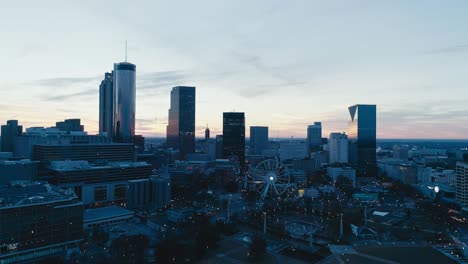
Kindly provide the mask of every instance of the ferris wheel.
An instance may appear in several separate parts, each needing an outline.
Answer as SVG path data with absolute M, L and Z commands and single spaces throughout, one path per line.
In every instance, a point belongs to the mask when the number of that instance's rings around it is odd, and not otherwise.
M 269 196 L 279 196 L 285 192 L 288 188 L 290 184 L 290 177 L 288 169 L 280 162 L 276 159 L 269 159 L 263 161 L 256 166 L 250 173 L 250 181 L 254 189 L 259 193 L 262 200 Z

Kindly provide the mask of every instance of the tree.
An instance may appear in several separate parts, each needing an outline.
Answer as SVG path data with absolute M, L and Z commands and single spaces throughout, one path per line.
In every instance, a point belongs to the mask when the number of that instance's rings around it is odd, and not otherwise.
M 261 235 L 257 234 L 253 236 L 250 247 L 249 254 L 250 257 L 257 261 L 262 259 L 264 256 L 266 252 L 266 241 Z
M 140 235 L 123 236 L 116 239 L 112 243 L 111 248 L 111 252 L 113 259 L 116 263 L 144 263 L 144 250 L 148 247 L 149 243 L 149 239 L 145 236 L 140 234 Z
M 219 232 L 215 225 L 211 224 L 207 216 L 203 214 L 194 214 L 193 218 L 194 222 L 193 224 L 194 228 L 195 247 L 199 256 L 205 255 L 207 249 L 215 247 L 220 238 Z

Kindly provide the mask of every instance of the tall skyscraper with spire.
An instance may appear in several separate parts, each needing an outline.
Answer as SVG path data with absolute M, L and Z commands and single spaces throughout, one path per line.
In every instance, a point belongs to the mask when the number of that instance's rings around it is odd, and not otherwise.
M 114 73 L 113 83 L 114 91 L 114 137 L 113 135 L 114 141 L 121 142 L 132 142 L 135 135 L 135 121 L 136 99 L 136 65 L 128 62 L 114 63 Z
M 135 122 L 136 100 L 136 65 L 127 62 L 127 48 L 125 54 L 125 62 L 115 63 L 113 73 L 106 73 L 100 85 L 99 116 L 99 129 L 100 133 L 105 133 L 116 142 L 133 142 L 135 134 Z
M 172 88 L 171 95 L 170 108 L 168 114 L 167 139 L 167 146 L 172 148 L 179 149 L 181 159 L 185 158 L 186 154 L 195 153 L 195 110 L 196 88 L 188 86 L 177 86 Z

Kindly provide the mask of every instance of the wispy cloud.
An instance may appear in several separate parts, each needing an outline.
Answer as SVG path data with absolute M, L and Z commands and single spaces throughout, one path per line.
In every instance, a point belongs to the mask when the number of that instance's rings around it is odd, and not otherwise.
M 440 48 L 427 51 L 426 54 L 444 54 L 461 53 L 468 52 L 468 44 L 459 44 L 461 45 L 457 45 Z
M 151 90 L 161 88 L 169 88 L 176 85 L 179 85 L 185 81 L 187 77 L 187 74 L 181 71 L 165 71 L 161 72 L 142 73 L 137 76 L 137 88 L 142 90 L 151 89 Z
M 61 101 L 71 99 L 75 100 L 78 98 L 98 95 L 98 90 L 96 89 L 89 89 L 91 90 L 86 90 L 73 93 L 64 94 L 58 95 L 54 95 L 46 96 L 45 95 L 44 100 L 49 101 Z
M 74 86 L 98 82 L 102 77 L 103 76 L 92 76 L 90 77 L 69 77 L 53 78 L 38 80 L 28 83 L 31 85 L 37 85 L 45 87 L 56 87 L 61 88 L 74 87 Z

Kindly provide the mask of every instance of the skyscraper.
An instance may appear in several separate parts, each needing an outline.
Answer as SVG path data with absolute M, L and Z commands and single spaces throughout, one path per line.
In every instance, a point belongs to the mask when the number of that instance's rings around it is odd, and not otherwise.
M 210 138 L 210 129 L 207 127 L 205 130 L 205 141 L 208 141 Z
M 253 155 L 262 155 L 263 150 L 265 150 L 268 146 L 268 127 L 264 126 L 251 126 L 250 129 L 250 154 Z
M 307 138 L 308 148 L 309 152 L 315 148 L 319 147 L 321 145 L 322 139 L 322 129 L 321 122 L 314 122 L 314 125 L 309 125 L 307 129 Z
M 366 105 L 360 104 L 348 107 L 351 119 L 349 126 L 348 138 L 350 146 L 349 147 L 349 159 L 351 163 L 357 167 L 358 175 L 358 183 L 359 181 L 359 177 L 369 177 L 373 178 L 376 177 L 377 170 L 376 161 L 376 105 Z
M 113 73 L 105 73 L 104 79 L 101 81 L 99 93 L 100 93 L 99 108 L 99 133 L 107 133 L 108 137 L 112 137 L 114 129 L 113 130 L 114 107 L 114 102 Z
M 195 153 L 195 93 L 195 87 L 185 86 L 177 86 L 172 88 L 170 107 L 168 116 L 167 137 L 167 143 L 168 147 L 179 149 L 181 158 L 184 158 L 186 154 Z
M 229 159 L 238 160 L 241 167 L 241 169 L 245 169 L 245 114 L 242 112 L 223 112 L 223 157 Z
M 15 137 L 22 134 L 22 126 L 18 125 L 18 121 L 16 120 L 8 120 L 6 125 L 2 125 L 1 128 L 1 136 L 0 147 L 0 151 L 5 152 L 14 152 L 14 141 Z
M 135 120 L 136 98 L 136 65 L 126 62 L 114 63 L 113 79 L 114 107 L 114 140 L 118 142 L 132 142 L 135 134 Z
M 348 163 L 348 138 L 346 134 L 342 133 L 330 133 L 329 142 L 328 141 L 329 155 L 329 162 L 330 164 L 337 163 Z

